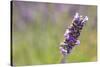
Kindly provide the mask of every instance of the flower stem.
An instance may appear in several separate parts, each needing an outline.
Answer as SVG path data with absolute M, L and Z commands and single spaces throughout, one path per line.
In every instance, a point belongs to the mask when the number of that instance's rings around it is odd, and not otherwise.
M 61 63 L 67 63 L 67 59 L 66 61 L 67 58 L 67 55 L 63 55 L 61 61 Z

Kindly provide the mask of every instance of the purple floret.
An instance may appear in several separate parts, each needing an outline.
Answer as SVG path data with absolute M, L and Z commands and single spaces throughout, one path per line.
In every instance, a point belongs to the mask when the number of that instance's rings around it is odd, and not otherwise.
M 73 36 L 69 36 L 69 39 L 68 37 L 67 42 L 71 43 L 75 43 L 76 41 L 76 40 Z

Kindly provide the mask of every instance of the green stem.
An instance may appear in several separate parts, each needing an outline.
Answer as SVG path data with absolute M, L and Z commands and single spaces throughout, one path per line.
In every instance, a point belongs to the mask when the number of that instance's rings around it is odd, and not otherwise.
M 67 60 L 67 55 L 63 55 L 61 61 L 61 63 L 67 63 L 66 58 Z

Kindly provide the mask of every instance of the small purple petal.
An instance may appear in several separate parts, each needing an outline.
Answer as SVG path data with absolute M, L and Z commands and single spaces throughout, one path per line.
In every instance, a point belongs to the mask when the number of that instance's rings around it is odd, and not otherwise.
M 75 44 L 80 45 L 80 41 L 78 39 Z
M 74 19 L 75 19 L 79 18 L 79 14 L 77 12 L 74 17 Z
M 67 29 L 66 30 L 66 31 L 64 35 L 64 37 L 66 37 L 70 31 Z
M 60 51 L 63 55 L 67 55 L 67 50 L 66 50 L 62 47 L 58 48 L 60 49 Z
M 72 36 L 70 36 L 68 40 L 70 42 L 75 42 L 77 40 Z

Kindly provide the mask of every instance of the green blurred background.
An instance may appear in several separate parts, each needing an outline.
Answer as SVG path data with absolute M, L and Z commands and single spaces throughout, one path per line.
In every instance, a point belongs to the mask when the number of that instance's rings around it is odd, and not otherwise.
M 13 1 L 12 4 L 14 4 L 10 7 L 14 8 L 12 10 L 12 46 L 13 54 L 12 56 L 14 65 L 27 65 L 46 64 L 59 64 L 61 60 L 62 57 L 59 50 L 59 46 L 60 42 L 62 42 L 64 38 L 64 33 L 67 27 L 71 24 L 73 17 L 76 12 L 78 12 L 82 15 L 86 16 L 87 15 L 89 19 L 85 26 L 84 27 L 79 38 L 79 39 L 81 43 L 79 46 L 75 46 L 70 55 L 66 59 L 68 63 L 81 62 L 87 62 L 96 61 L 97 59 L 97 6 L 93 5 L 82 5 L 68 4 L 52 3 L 34 2 L 17 1 Z

